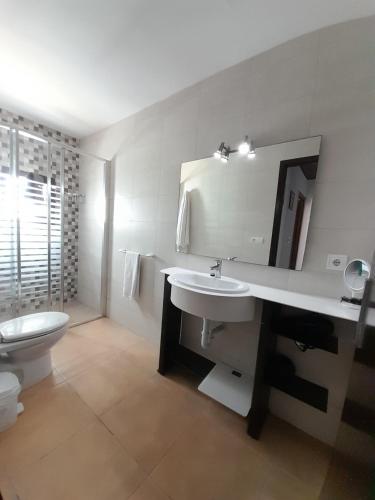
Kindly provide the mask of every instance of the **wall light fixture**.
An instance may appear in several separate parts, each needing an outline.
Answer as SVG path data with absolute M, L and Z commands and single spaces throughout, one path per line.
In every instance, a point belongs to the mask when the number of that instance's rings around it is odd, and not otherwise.
M 233 153 L 238 153 L 242 155 L 247 155 L 247 159 L 253 159 L 256 157 L 256 153 L 253 141 L 249 140 L 248 136 L 246 135 L 242 143 L 238 147 L 238 149 L 232 149 L 223 142 L 221 142 L 217 150 L 215 151 L 214 156 L 216 159 L 220 159 L 222 162 L 227 163 L 229 159 L 229 155 Z

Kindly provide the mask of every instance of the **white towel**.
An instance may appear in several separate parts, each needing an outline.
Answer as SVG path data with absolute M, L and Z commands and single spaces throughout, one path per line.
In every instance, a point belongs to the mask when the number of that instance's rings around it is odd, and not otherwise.
M 180 204 L 178 216 L 177 228 L 176 237 L 176 248 L 178 252 L 182 252 L 187 251 L 189 246 L 190 240 L 190 234 L 189 236 L 190 228 L 190 196 L 188 191 L 184 191 Z
M 123 281 L 123 296 L 132 299 L 137 298 L 139 295 L 140 264 L 140 254 L 136 252 L 126 251 L 125 256 L 124 274 Z

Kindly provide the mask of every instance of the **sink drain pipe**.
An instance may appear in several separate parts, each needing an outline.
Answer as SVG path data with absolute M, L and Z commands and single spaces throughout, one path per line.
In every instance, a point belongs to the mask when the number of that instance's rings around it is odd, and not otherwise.
M 203 325 L 201 333 L 201 345 L 203 349 L 207 349 L 215 335 L 220 332 L 224 329 L 224 324 L 221 322 L 217 322 L 203 317 Z

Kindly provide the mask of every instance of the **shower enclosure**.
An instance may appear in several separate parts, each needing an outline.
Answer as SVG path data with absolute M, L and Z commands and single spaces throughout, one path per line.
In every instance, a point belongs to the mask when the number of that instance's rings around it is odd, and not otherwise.
M 71 316 L 71 323 L 75 324 L 95 319 L 105 314 L 106 292 L 106 270 L 108 235 L 107 223 L 109 162 L 86 154 L 76 148 L 33 134 L 13 126 L 0 125 L 0 322 L 28 313 L 54 310 L 65 311 Z

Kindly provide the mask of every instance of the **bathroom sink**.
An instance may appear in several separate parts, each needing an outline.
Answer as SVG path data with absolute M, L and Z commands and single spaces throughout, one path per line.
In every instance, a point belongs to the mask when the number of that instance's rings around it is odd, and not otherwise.
M 177 273 L 173 275 L 173 280 L 184 286 L 191 288 L 198 291 L 202 290 L 211 293 L 216 293 L 232 295 L 237 294 L 241 294 L 249 290 L 249 284 L 226 277 L 217 278 L 202 274 L 194 273 Z
M 217 278 L 213 277 L 208 274 L 191 272 L 178 272 L 168 276 L 168 282 L 172 285 L 171 296 L 171 300 L 174 305 L 180 309 L 196 316 L 217 321 L 230 322 L 235 322 L 250 321 L 254 318 L 255 299 L 252 297 L 249 285 L 241 281 L 226 277 Z

